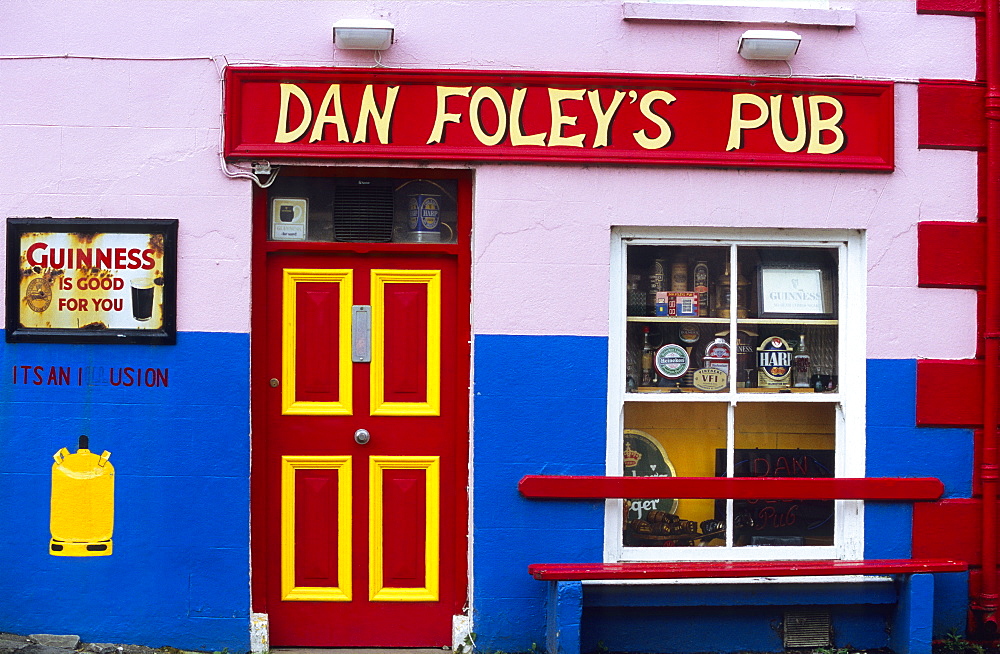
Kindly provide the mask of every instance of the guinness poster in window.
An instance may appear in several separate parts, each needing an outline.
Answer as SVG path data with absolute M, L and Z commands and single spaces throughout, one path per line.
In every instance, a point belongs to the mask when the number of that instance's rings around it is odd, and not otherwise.
M 734 544 L 739 546 L 754 545 L 784 546 L 793 545 L 832 545 L 834 530 L 834 502 L 822 500 L 780 500 L 734 500 Z M 834 450 L 780 449 L 735 449 L 734 477 L 779 477 L 828 478 L 834 476 Z M 716 449 L 716 476 L 726 476 L 726 452 L 722 449 Z M 716 518 L 725 520 L 725 502 L 716 502 Z
M 176 220 L 11 218 L 7 222 L 7 274 L 6 341 L 13 342 L 118 343 L 173 344 L 176 338 Z

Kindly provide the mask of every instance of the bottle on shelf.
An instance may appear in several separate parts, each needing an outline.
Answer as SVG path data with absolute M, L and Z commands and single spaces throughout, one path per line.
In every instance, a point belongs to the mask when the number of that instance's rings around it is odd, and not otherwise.
M 699 314 L 706 317 L 711 315 L 709 300 L 709 270 L 707 261 L 697 261 L 693 270 L 693 291 L 699 294 Z
M 649 386 L 653 385 L 653 349 L 650 341 L 649 332 L 649 328 L 647 325 L 643 330 L 642 362 L 641 365 L 641 386 Z
M 806 347 L 804 334 L 800 334 L 796 347 L 795 347 L 792 364 L 793 366 L 793 387 L 798 388 L 809 388 L 811 385 L 811 358 Z
M 674 292 L 688 292 L 688 271 L 686 258 L 682 256 L 677 256 L 673 261 L 671 269 L 670 286 L 670 290 Z
M 628 274 L 627 291 L 627 305 L 628 315 L 633 316 L 641 316 L 645 314 L 646 310 L 646 294 L 640 287 L 640 282 L 641 276 L 636 273 Z
M 653 316 L 655 313 L 657 294 L 665 290 L 666 276 L 666 264 L 664 258 L 658 258 L 654 260 L 650 269 L 647 300 L 647 315 Z
M 724 318 L 730 318 L 731 313 L 730 298 L 733 282 L 731 276 L 729 263 L 727 259 L 724 271 L 717 281 L 715 315 Z M 742 274 L 738 272 L 735 283 L 736 287 L 737 311 L 737 318 L 748 318 L 747 303 L 748 291 L 750 284 Z

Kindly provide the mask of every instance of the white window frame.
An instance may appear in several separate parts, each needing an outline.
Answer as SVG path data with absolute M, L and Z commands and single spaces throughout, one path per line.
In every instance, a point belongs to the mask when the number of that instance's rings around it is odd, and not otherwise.
M 791 229 L 687 229 L 663 227 L 613 227 L 612 232 L 609 347 L 606 475 L 623 476 L 622 456 L 625 402 L 700 402 L 727 403 L 727 450 L 734 448 L 734 413 L 737 402 L 818 402 L 836 405 L 836 477 L 865 477 L 866 321 L 867 277 L 865 235 L 861 230 Z M 736 247 L 821 247 L 838 249 L 838 374 L 841 381 L 837 392 L 818 394 L 785 394 L 739 393 L 732 385 L 727 392 L 711 393 L 646 394 L 625 392 L 626 301 L 627 249 L 629 245 L 699 246 Z M 606 562 L 629 561 L 772 560 L 812 559 L 861 560 L 864 553 L 864 512 L 862 501 L 836 501 L 835 510 L 834 546 L 785 546 L 623 547 L 622 518 L 623 500 L 606 501 L 604 552 Z M 727 510 L 727 531 L 732 531 L 732 499 Z M 730 325 L 731 334 L 736 332 L 735 310 Z

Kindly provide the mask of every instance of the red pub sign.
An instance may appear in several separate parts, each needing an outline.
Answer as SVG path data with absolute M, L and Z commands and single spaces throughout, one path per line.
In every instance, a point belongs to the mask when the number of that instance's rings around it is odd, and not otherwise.
M 577 162 L 671 165 L 749 166 L 887 171 L 893 168 L 893 84 L 886 82 L 729 77 L 480 71 L 422 71 L 375 69 L 230 67 L 226 69 L 225 155 L 230 158 L 390 159 L 395 160 Z

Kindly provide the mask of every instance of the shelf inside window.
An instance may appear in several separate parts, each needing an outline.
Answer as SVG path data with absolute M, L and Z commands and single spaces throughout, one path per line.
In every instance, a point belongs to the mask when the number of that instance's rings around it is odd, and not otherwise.
M 739 318 L 736 325 L 802 325 L 825 326 L 835 326 L 839 324 L 839 320 L 833 319 L 780 318 Z M 626 321 L 640 323 L 680 323 L 709 324 L 730 324 L 731 320 L 727 318 L 701 317 L 644 316 L 628 316 Z

